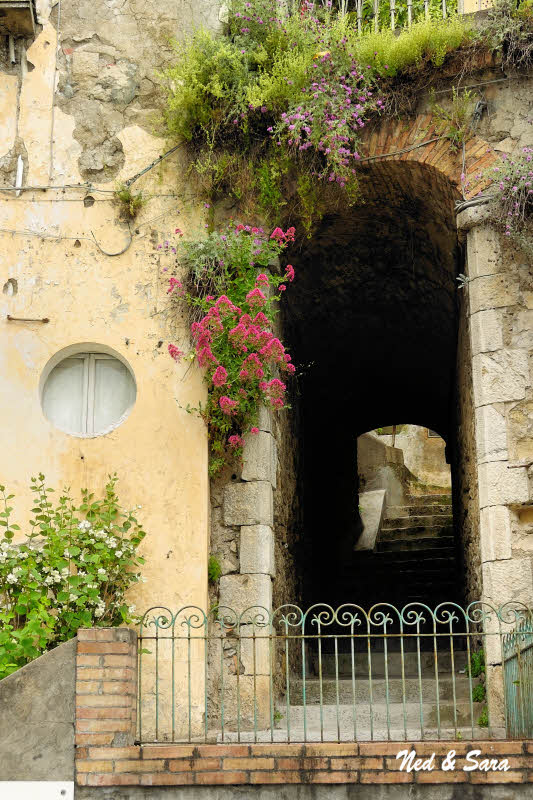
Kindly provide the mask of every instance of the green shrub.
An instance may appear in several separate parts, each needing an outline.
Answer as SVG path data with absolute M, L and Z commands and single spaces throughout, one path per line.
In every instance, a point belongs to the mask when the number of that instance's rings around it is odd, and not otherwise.
M 488 728 L 489 726 L 489 721 L 488 710 L 487 706 L 485 706 L 482 711 L 478 719 L 477 725 L 481 728 Z
M 132 512 L 123 512 L 115 491 L 116 476 L 110 477 L 103 499 L 95 500 L 94 495 L 84 489 L 81 504 L 76 505 L 66 490 L 54 505 L 51 500 L 52 489 L 46 488 L 44 476 L 40 474 L 37 478 L 32 478 L 31 489 L 35 496 L 30 533 L 20 542 L 13 541 L 20 527 L 10 522 L 12 509 L 9 504 L 13 496 L 6 494 L 5 486 L 0 486 L 4 509 L 0 514 L 0 524 L 4 529 L 0 544 L 0 678 L 5 677 L 52 647 L 73 637 L 80 627 L 111 626 L 132 623 L 135 609 L 125 599 L 126 591 L 141 578 L 138 568 L 145 561 L 135 553 L 145 534 Z
M 164 72 L 167 89 L 167 103 L 165 113 L 166 128 L 169 134 L 190 141 L 198 128 L 211 132 L 226 122 L 231 114 L 242 106 L 249 77 L 247 59 L 234 44 L 223 37 L 218 37 L 201 29 L 186 43 L 181 42 L 174 45 L 177 56 L 175 64 Z
M 478 684 L 477 686 L 473 687 L 472 692 L 472 698 L 473 702 L 483 702 L 486 697 L 486 690 L 484 684 Z
M 115 199 L 120 208 L 121 214 L 126 220 L 133 220 L 137 215 L 143 206 L 146 204 L 147 200 L 142 191 L 135 192 L 126 184 L 120 184 L 115 191 Z
M 467 666 L 466 673 L 471 675 L 472 678 L 477 678 L 484 674 L 485 670 L 485 657 L 484 650 L 482 649 L 480 650 L 471 652 L 470 661 L 470 666 Z
M 219 580 L 222 574 L 222 568 L 217 556 L 211 555 L 208 562 L 208 580 L 210 584 L 216 584 Z

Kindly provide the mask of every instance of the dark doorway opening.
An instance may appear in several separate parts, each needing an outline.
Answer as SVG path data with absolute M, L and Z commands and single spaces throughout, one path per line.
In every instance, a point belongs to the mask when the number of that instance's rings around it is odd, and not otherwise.
M 458 351 L 458 307 L 456 278 L 463 266 L 455 225 L 454 190 L 447 179 L 426 165 L 391 162 L 362 171 L 361 189 L 364 202 L 353 208 L 338 208 L 325 216 L 314 235 L 289 256 L 298 277 L 288 300 L 283 324 L 296 362 L 304 365 L 299 385 L 303 512 L 303 537 L 296 567 L 302 573 L 302 607 L 322 602 L 334 607 L 353 602 L 366 609 L 378 601 L 401 606 L 414 601 L 434 607 L 443 600 L 461 602 L 465 592 L 457 524 L 451 525 L 451 493 L 406 486 L 404 504 L 414 516 L 444 516 L 447 524 L 446 580 L 442 580 L 436 556 L 424 579 L 416 581 L 416 562 L 392 556 L 386 569 L 378 568 L 378 551 L 355 550 L 364 527 L 360 512 L 361 476 L 358 467 L 358 437 L 381 427 L 410 423 L 444 440 L 453 486 L 462 457 L 456 413 L 459 402 L 458 364 L 466 355 Z M 433 494 L 438 500 L 434 514 L 416 514 L 414 495 Z

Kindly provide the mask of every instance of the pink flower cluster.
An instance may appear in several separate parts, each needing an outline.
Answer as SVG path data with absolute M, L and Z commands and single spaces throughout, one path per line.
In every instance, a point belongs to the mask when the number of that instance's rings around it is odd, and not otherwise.
M 269 239 L 273 239 L 281 243 L 286 244 L 290 242 L 294 242 L 295 238 L 295 227 L 289 227 L 285 233 L 280 227 L 276 227 L 272 233 Z
M 177 362 L 184 356 L 184 353 L 177 346 L 173 344 L 169 344 L 168 347 L 168 351 L 171 357 Z
M 284 397 L 286 389 L 286 385 L 280 380 L 275 378 L 267 382 L 264 381 L 259 384 L 260 389 L 268 400 L 271 406 L 275 409 L 283 408 L 284 404 Z
M 174 290 L 174 289 L 178 288 L 180 294 L 183 294 L 183 285 L 179 280 L 174 277 L 170 277 L 169 282 L 169 287 L 167 291 L 167 294 L 171 294 Z
M 296 370 L 280 339 L 273 334 L 274 300 L 269 293 L 270 286 L 279 284 L 279 278 L 271 278 L 263 271 L 253 278 L 254 270 L 250 270 L 249 291 L 241 290 L 239 305 L 224 293 L 217 298 L 209 295 L 205 300 L 206 312 L 202 319 L 190 326 L 198 364 L 205 370 L 205 379 L 209 386 L 208 403 L 200 412 L 209 425 L 211 439 L 221 453 L 227 448 L 238 452 L 243 444 L 242 434 L 247 431 L 256 435 L 260 431 L 254 424 L 259 404 L 263 403 L 274 409 L 282 409 L 285 404 L 286 384 L 274 375 L 281 372 L 291 376 Z M 228 267 L 232 265 L 231 259 L 235 257 L 237 264 L 242 264 L 242 258 L 263 245 L 267 248 L 263 263 L 266 268 L 272 256 L 280 253 L 295 237 L 295 228 L 289 228 L 285 231 L 278 227 L 268 236 L 259 228 L 240 224 L 219 236 L 222 248 L 228 247 Z M 289 284 L 295 279 L 294 267 L 289 264 L 285 270 L 285 279 Z M 184 354 L 174 345 L 169 345 L 169 354 L 177 360 Z M 169 293 L 182 288 L 181 283 L 174 277 L 169 282 Z M 282 284 L 278 287 L 282 292 L 286 287 Z

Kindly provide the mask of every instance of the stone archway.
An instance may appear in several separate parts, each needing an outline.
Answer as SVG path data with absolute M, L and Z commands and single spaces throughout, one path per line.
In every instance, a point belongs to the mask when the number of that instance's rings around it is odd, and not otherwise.
M 491 181 L 485 172 L 501 159 L 488 142 L 475 135 L 464 143 L 464 169 L 462 149 L 456 152 L 451 148 L 449 139 L 438 132 L 438 122 L 430 113 L 405 121 L 387 119 L 378 126 L 366 130 L 363 137 L 362 162 L 384 163 L 389 161 L 414 162 L 433 167 L 445 176 L 465 199 L 471 199 L 488 186 Z

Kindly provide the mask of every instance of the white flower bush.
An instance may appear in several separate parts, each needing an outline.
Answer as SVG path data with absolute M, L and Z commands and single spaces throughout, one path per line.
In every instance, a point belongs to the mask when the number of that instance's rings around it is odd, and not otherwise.
M 0 486 L 3 509 L 0 513 L 0 526 L 4 529 L 0 539 L 0 680 L 52 647 L 75 636 L 79 627 L 122 625 L 134 622 L 135 607 L 125 601 L 127 590 L 141 580 L 140 567 L 145 561 L 136 552 L 145 534 L 133 513 L 122 510 L 115 490 L 116 476 L 110 477 L 103 499 L 95 500 L 94 495 L 84 489 L 81 504 L 76 505 L 67 491 L 60 496 L 56 505 L 51 502 L 52 489 L 46 488 L 44 477 L 41 473 L 37 478 L 32 478 L 31 488 L 35 495 L 34 518 L 30 522 L 30 532 L 24 540 L 19 536 L 20 527 L 10 522 L 12 510 L 9 504 L 14 495 L 7 495 L 4 486 Z

